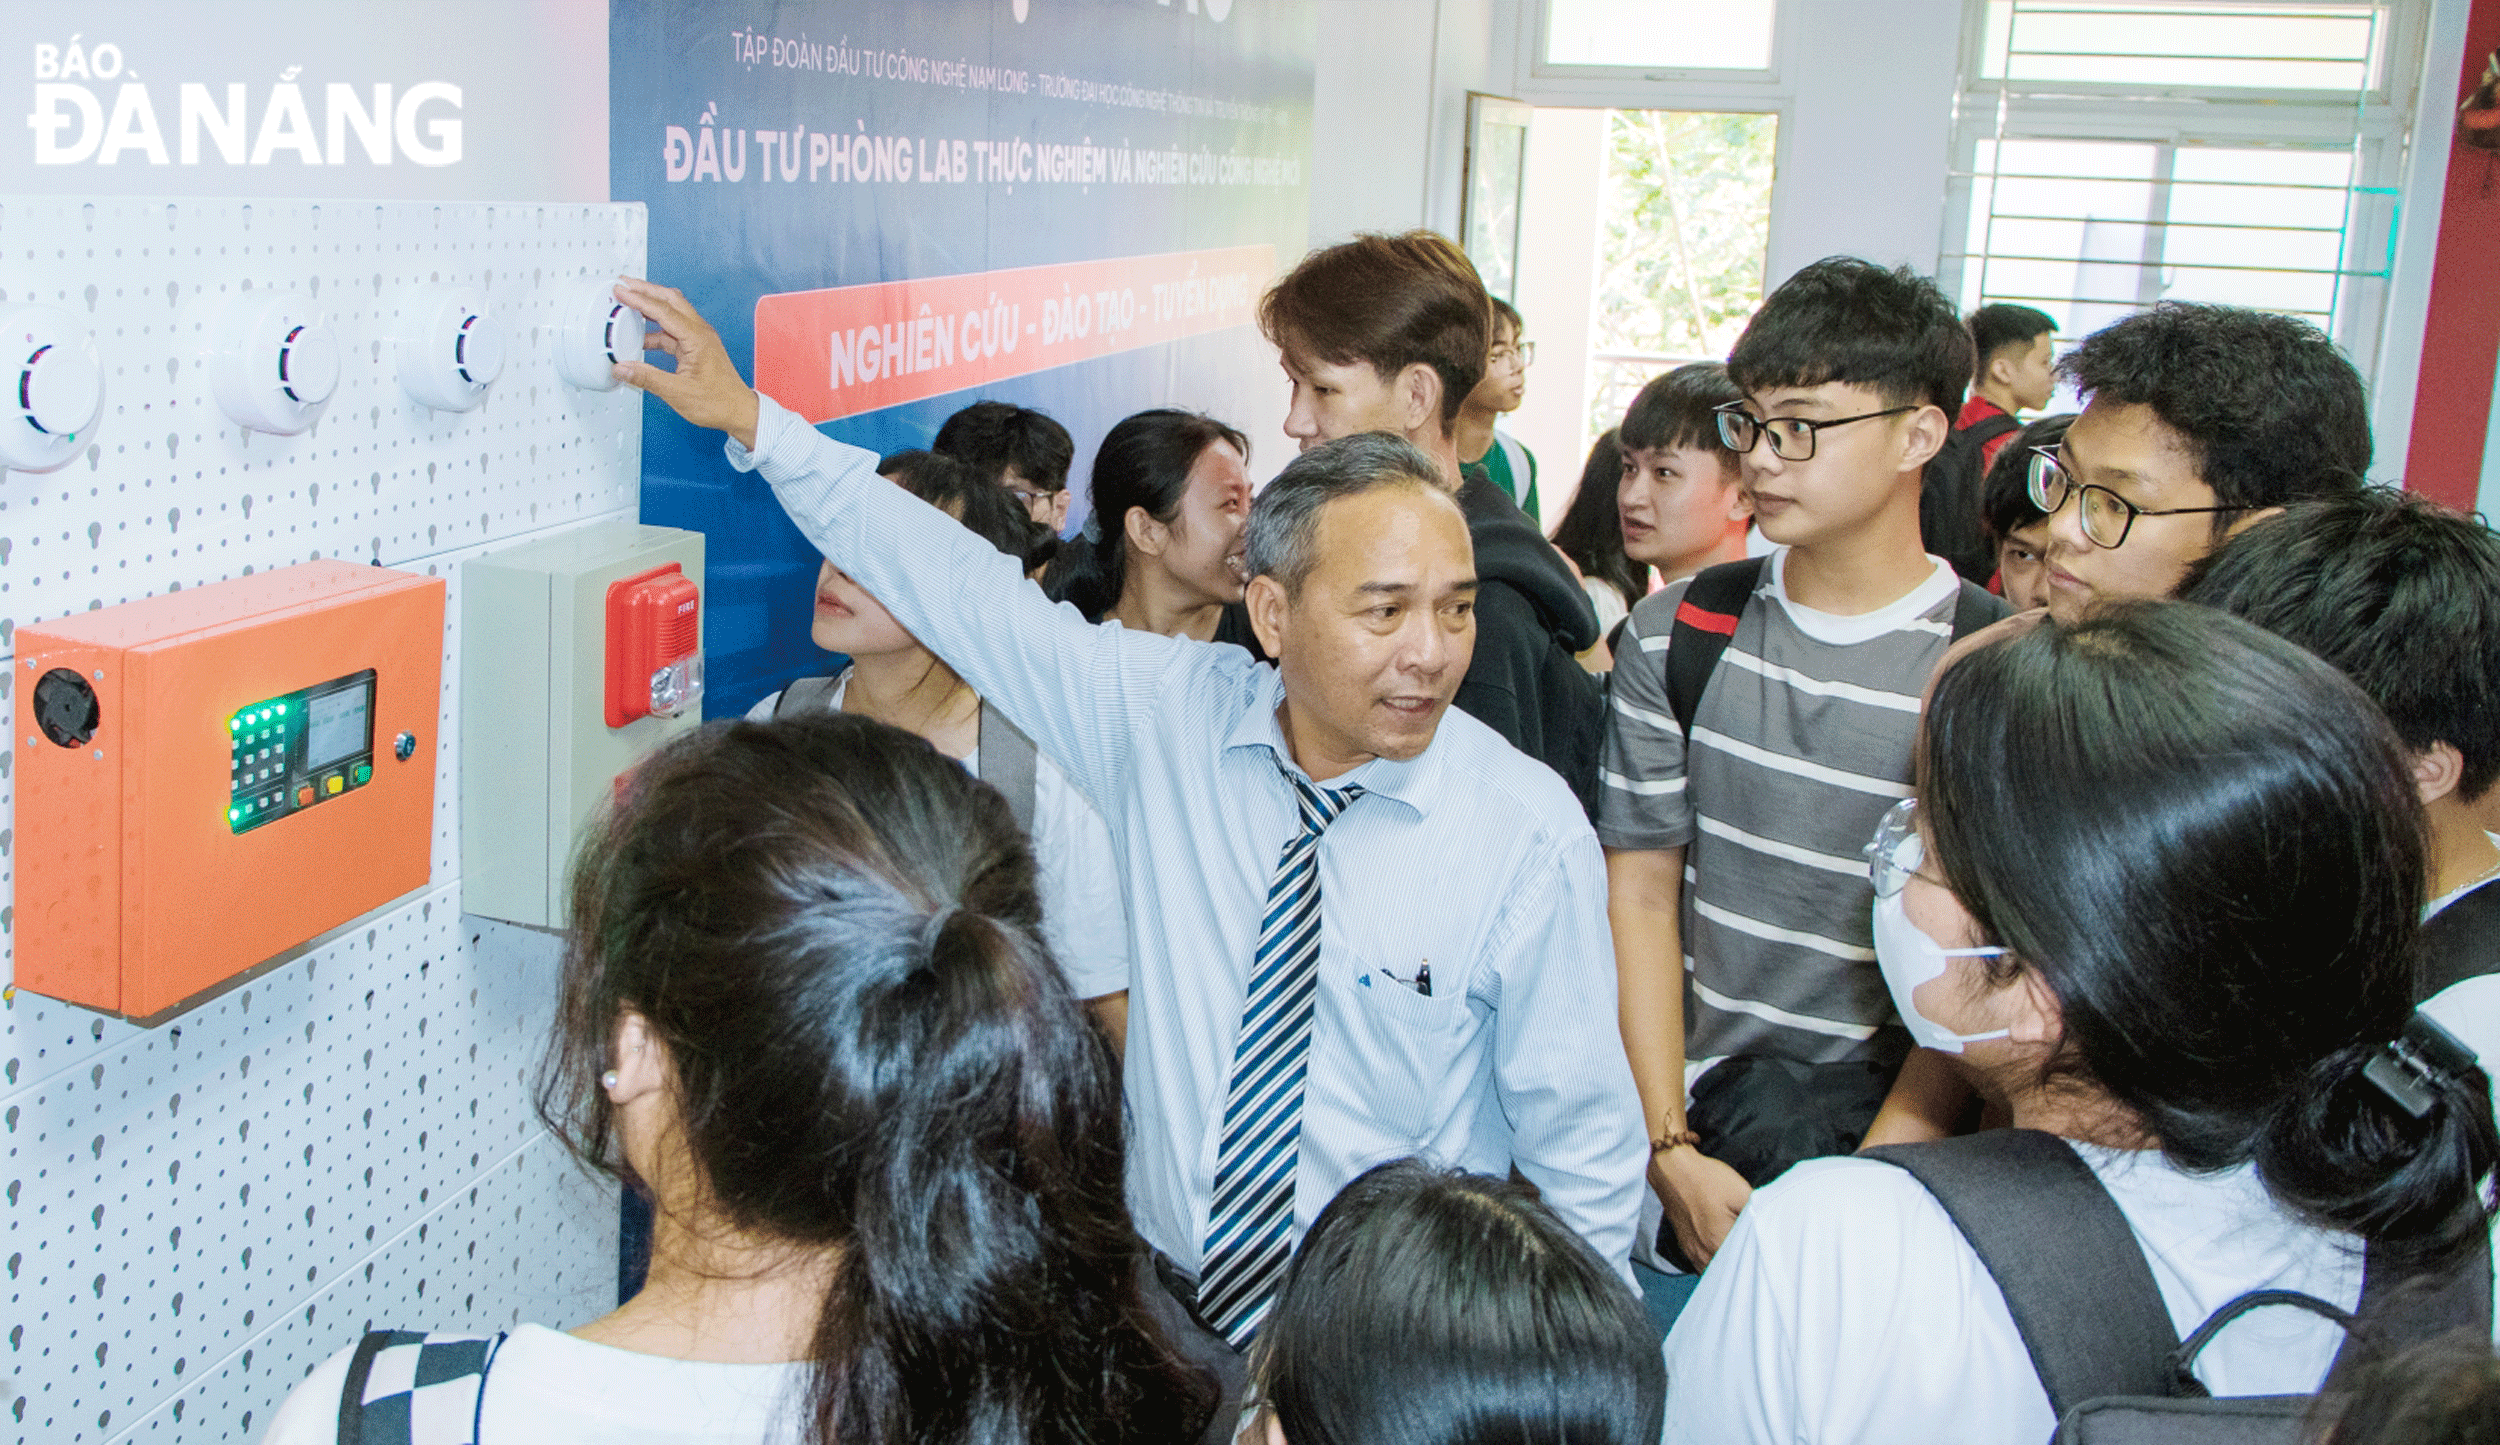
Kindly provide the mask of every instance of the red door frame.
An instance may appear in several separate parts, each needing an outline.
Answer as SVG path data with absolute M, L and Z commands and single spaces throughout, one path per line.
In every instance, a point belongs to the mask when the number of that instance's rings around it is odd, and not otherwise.
M 2471 510 L 2478 495 L 2500 346 L 2500 154 L 2454 144 L 2454 110 L 2479 82 L 2487 58 L 2500 43 L 2500 0 L 2472 0 L 2461 73 L 2447 122 L 2419 143 L 2444 145 L 2448 151 L 2446 183 L 2421 351 L 2419 377 L 2404 475 L 2406 487 L 2449 505 Z

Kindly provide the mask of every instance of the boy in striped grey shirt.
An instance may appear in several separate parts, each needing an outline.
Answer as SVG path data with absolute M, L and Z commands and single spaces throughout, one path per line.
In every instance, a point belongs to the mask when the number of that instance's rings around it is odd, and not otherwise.
M 1951 304 L 1928 280 L 1845 256 L 1809 265 L 1768 297 L 1729 357 L 1729 373 L 1745 396 L 1709 418 L 1775 552 L 1752 563 L 1759 579 L 1727 613 L 1704 617 L 1684 604 L 1722 568 L 1654 594 L 1635 608 L 1616 656 L 1597 832 L 1606 847 L 1623 1032 L 1654 1148 L 1649 1179 L 1686 1258 L 1706 1264 L 1751 1193 L 1743 1177 L 1698 1147 L 1684 1120 L 1689 1086 L 1705 1067 L 1734 1055 L 1769 1055 L 1810 1064 L 1863 1059 L 1896 1069 L 1910 1052 L 1873 957 L 1868 874 L 1860 852 L 1887 808 L 1910 793 L 1910 752 L 1924 686 L 1953 639 L 1957 609 L 1968 623 L 2003 615 L 2002 604 L 1968 599 L 1956 574 L 1921 546 L 1918 511 L 1922 467 L 1943 446 L 1972 367 L 1970 340 Z M 1680 609 L 1689 625 L 1680 638 L 1726 642 L 1685 728 L 1678 722 L 1666 679 Z

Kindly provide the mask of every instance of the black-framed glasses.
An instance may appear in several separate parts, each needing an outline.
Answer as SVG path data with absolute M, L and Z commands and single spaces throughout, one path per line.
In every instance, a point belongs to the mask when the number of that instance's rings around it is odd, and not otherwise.
M 1784 460 L 1799 461 L 1810 459 L 1815 455 L 1819 430 L 1919 410 L 1917 403 L 1830 420 L 1814 420 L 1795 417 L 1757 418 L 1742 409 L 1744 403 L 1730 402 L 1714 408 L 1719 435 L 1724 445 L 1740 455 L 1751 451 L 1758 440 L 1768 437 L 1772 453 Z
M 1536 355 L 1536 343 L 1532 341 L 1524 341 L 1511 345 L 1497 345 L 1488 352 L 1488 366 L 1499 366 L 1514 360 L 1523 368 L 1532 365 Z
M 2081 529 L 2089 542 L 2106 550 L 2123 546 L 2136 517 L 2237 512 L 2248 508 L 2229 506 L 2153 509 L 2139 507 L 2105 486 L 2075 482 L 2054 448 L 2034 447 L 2028 460 L 2027 486 L 2030 500 L 2046 516 L 2055 516 L 2071 494 L 2077 497 Z

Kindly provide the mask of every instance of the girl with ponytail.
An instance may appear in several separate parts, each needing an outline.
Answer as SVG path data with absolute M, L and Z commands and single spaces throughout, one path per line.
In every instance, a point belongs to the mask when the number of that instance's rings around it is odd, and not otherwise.
M 654 1202 L 656 1221 L 649 1283 L 629 1304 L 567 1333 L 523 1324 L 500 1341 L 477 1410 L 485 1440 L 803 1442 L 807 1445 L 1142 1445 L 1195 1438 L 1214 1409 L 1213 1385 L 1174 1354 L 1140 1302 L 1136 1245 L 1125 1207 L 1117 1069 L 1040 942 L 1034 861 L 1002 797 L 915 736 L 857 717 L 827 713 L 769 723 L 720 724 L 685 737 L 653 759 L 579 852 L 558 1015 L 538 1093 L 541 1116 L 587 1165 L 625 1178 Z M 306 1425 L 338 1420 L 342 1374 L 335 1359 L 296 1392 Z
M 1064 546 L 1043 579 L 1049 596 L 1075 605 L 1091 622 L 1117 621 L 1129 629 L 1256 647 L 1240 605 L 1244 587 L 1241 552 L 1251 498 L 1246 437 L 1218 420 L 1185 410 L 1157 409 L 1133 415 L 1112 428 L 1095 457 L 1090 480 L 1090 513 L 1079 536 Z
M 2424 893 L 2424 821 L 2404 747 L 2366 698 L 2326 663 L 2238 619 L 2182 603 L 2115 606 L 2073 626 L 2016 626 L 1946 665 L 1933 686 L 1916 752 L 1918 786 L 1867 849 L 1876 882 L 1876 966 L 1916 1041 L 1954 1054 L 2020 1128 L 2062 1139 L 2119 1209 L 2181 1338 L 2227 1303 L 2256 1290 L 2296 1291 L 2350 1312 L 2361 1298 L 2365 1258 L 2465 1280 L 2489 1293 L 2487 1180 L 2500 1158 L 2486 1079 L 2468 1054 L 2411 1009 L 2412 950 Z M 1754 1196 L 1669 1339 L 1668 1440 L 2041 1442 L 2058 1424 L 2004 1290 L 1909 1162 L 1928 1144 L 1870 1159 L 1809 1160 Z M 2315 1392 L 2345 1337 L 2333 1322 L 2302 1309 L 2265 1307 L 2237 1317 L 2195 1357 L 2194 1374 L 2216 1397 Z

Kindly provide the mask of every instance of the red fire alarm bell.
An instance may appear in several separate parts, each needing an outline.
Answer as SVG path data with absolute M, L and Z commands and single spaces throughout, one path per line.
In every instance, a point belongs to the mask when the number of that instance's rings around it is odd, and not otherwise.
M 644 716 L 675 717 L 696 704 L 703 692 L 703 666 L 700 651 L 700 589 L 673 561 L 611 584 L 607 593 L 605 721 L 609 728 L 621 728 Z

